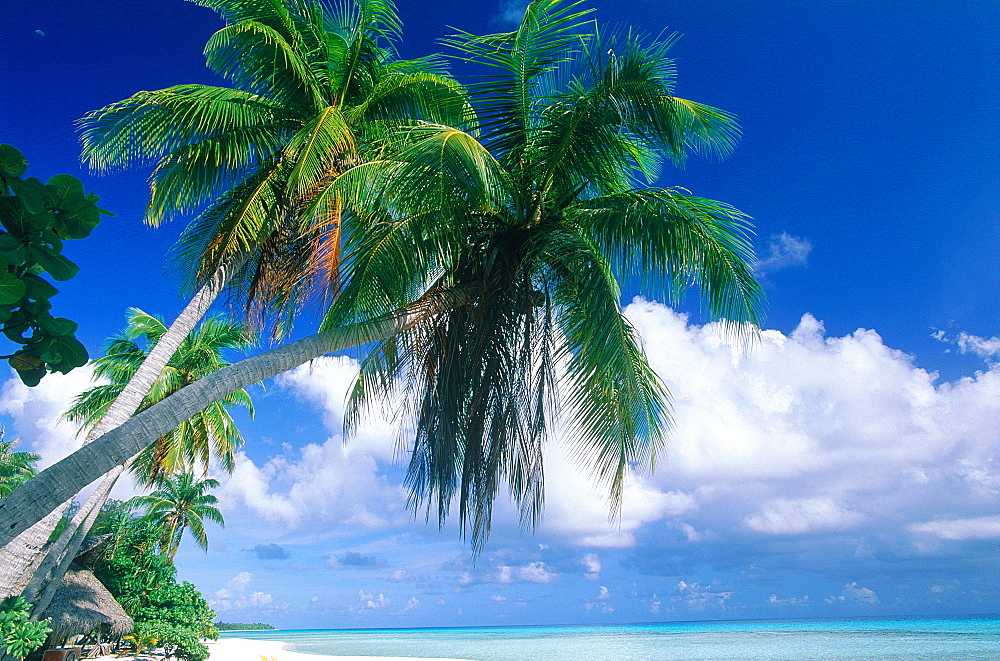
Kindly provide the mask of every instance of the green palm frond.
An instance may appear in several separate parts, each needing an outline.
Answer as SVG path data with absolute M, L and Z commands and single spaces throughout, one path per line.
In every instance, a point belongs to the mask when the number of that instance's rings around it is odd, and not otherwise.
M 407 71 L 388 74 L 379 80 L 368 96 L 346 112 L 353 123 L 360 126 L 393 127 L 422 121 L 457 128 L 470 128 L 475 125 L 476 117 L 462 87 L 446 76 L 423 71 Z
M 275 156 L 284 146 L 287 129 L 282 127 L 257 126 L 251 129 L 243 129 L 221 136 L 209 138 L 195 144 L 177 148 L 157 165 L 150 178 L 151 195 L 144 218 L 147 223 L 155 226 L 176 216 L 198 210 L 204 203 L 217 198 L 238 182 L 243 181 L 259 165 Z
M 82 158 L 92 168 L 102 170 L 134 163 L 145 163 L 165 156 L 176 149 L 197 143 L 208 138 L 261 126 L 275 126 L 289 118 L 287 111 L 281 104 L 255 94 L 232 89 L 202 85 L 179 85 L 162 90 L 140 92 L 124 100 L 86 114 L 78 123 L 81 130 Z
M 131 467 L 138 478 L 150 485 L 175 472 L 193 470 L 198 467 L 207 472 L 210 458 L 217 457 L 224 469 L 231 471 L 235 466 L 235 452 L 244 442 L 228 410 L 232 406 L 244 406 L 253 416 L 253 407 L 247 390 L 240 390 L 214 403 L 157 440 L 134 460 Z M 96 378 L 108 379 L 111 383 L 94 387 L 80 394 L 65 415 L 67 419 L 81 424 L 81 432 L 96 425 L 143 362 L 147 352 L 137 341 L 144 339 L 148 348 L 155 344 L 166 331 L 163 320 L 132 307 L 128 315 L 128 325 L 122 333 L 108 341 L 108 350 L 104 356 L 94 361 Z M 203 377 L 229 365 L 222 355 L 226 349 L 247 350 L 256 339 L 245 327 L 218 316 L 206 318 L 195 331 L 182 341 L 177 351 L 155 380 L 138 410 L 147 408 Z
M 37 473 L 35 465 L 40 459 L 39 455 L 30 452 L 18 451 L 13 450 L 19 444 L 19 438 L 8 441 L 3 438 L 3 429 L 0 427 L 0 498 L 6 496 L 18 486 L 32 477 Z
M 758 327 L 763 317 L 763 292 L 754 278 L 751 266 L 754 260 L 747 216 L 729 205 L 693 196 L 679 189 L 647 188 L 581 201 L 566 215 L 587 231 L 614 262 L 617 270 L 625 275 L 637 278 L 652 295 L 674 301 L 689 285 L 695 285 L 706 302 L 710 316 L 725 319 L 735 330 L 745 324 Z
M 646 361 L 638 335 L 621 313 L 619 289 L 610 267 L 594 244 L 581 235 L 559 228 L 544 239 L 545 263 L 554 273 L 553 299 L 561 312 L 556 318 L 566 342 L 560 357 L 566 359 L 563 384 L 568 391 L 566 398 L 574 423 L 568 439 L 578 460 L 590 469 L 596 480 L 608 487 L 613 511 L 620 507 L 624 476 L 630 465 L 652 465 L 670 427 L 669 394 Z
M 205 282 L 220 267 L 229 263 L 238 263 L 240 256 L 250 261 L 241 268 L 244 276 L 255 269 L 254 257 L 259 255 L 260 241 L 277 222 L 283 190 L 282 175 L 285 169 L 281 161 L 273 161 L 263 166 L 252 176 L 230 190 L 192 221 L 185 229 L 172 250 L 173 259 L 187 276 L 185 285 L 190 289 Z
M 314 110 L 326 105 L 327 97 L 308 62 L 293 42 L 289 42 L 281 32 L 271 27 L 254 21 L 245 20 L 225 27 L 213 34 L 205 48 L 206 61 L 209 67 L 233 83 L 236 88 L 255 94 L 261 95 L 280 103 Z
M 560 0 L 537 0 L 528 5 L 517 30 L 509 33 L 478 36 L 463 31 L 441 41 L 462 53 L 464 59 L 487 66 L 491 71 L 484 81 L 468 86 L 477 101 L 476 106 L 482 127 L 490 133 L 490 147 L 500 160 L 514 162 L 520 159 L 537 129 L 540 107 L 544 102 L 537 93 L 541 79 L 572 58 L 579 48 L 581 36 L 578 30 L 587 22 L 583 19 L 593 10 L 575 11 L 580 3 L 565 3 Z
M 282 0 L 188 0 L 194 3 L 211 9 L 220 15 L 227 24 L 233 24 L 248 21 L 263 24 L 283 34 L 286 38 L 292 36 L 294 29 L 294 22 L 288 7 L 289 3 Z
M 286 176 L 286 195 L 293 197 L 305 195 L 319 182 L 330 179 L 330 173 L 336 171 L 336 163 L 337 157 L 354 150 L 354 136 L 338 107 L 328 106 L 315 115 L 288 143 L 286 150 L 288 160 L 295 163 Z

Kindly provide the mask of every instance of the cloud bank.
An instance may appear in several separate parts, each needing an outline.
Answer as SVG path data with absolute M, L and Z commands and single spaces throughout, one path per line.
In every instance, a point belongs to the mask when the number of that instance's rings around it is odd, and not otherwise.
M 407 510 L 394 423 L 372 415 L 346 445 L 341 434 L 344 399 L 358 365 L 346 357 L 322 358 L 277 379 L 280 395 L 312 403 L 325 423 L 326 436 L 257 461 L 241 454 L 235 471 L 218 492 L 230 524 L 225 533 L 245 535 L 232 545 L 274 568 L 291 558 L 323 580 L 336 582 L 344 598 L 339 612 L 415 616 L 454 601 L 460 612 L 473 598 L 492 607 L 533 603 L 530 594 L 574 593 L 576 612 L 591 616 L 638 617 L 645 613 L 737 612 L 750 603 L 777 613 L 837 613 L 855 609 L 889 609 L 903 603 L 985 611 L 998 605 L 999 581 L 984 575 L 981 567 L 994 561 L 1000 530 L 1000 365 L 947 384 L 915 364 L 911 356 L 886 345 L 876 331 L 861 329 L 841 337 L 828 337 L 821 321 L 806 313 L 790 334 L 764 329 L 749 349 L 730 346 L 713 325 L 699 326 L 662 304 L 636 299 L 625 311 L 641 335 L 651 363 L 673 395 L 675 427 L 655 472 L 637 471 L 627 479 L 620 518 L 609 520 L 605 495 L 576 470 L 556 437 L 546 458 L 546 511 L 535 537 L 521 537 L 516 507 L 499 501 L 488 553 L 475 566 L 461 555 L 454 528 L 441 533 Z M 46 449 L 46 462 L 73 447 L 72 433 L 55 422 L 71 391 L 85 385 L 84 373 L 32 392 L 8 381 L 0 395 L 0 406 L 31 450 Z M 235 584 L 217 583 L 219 608 L 270 608 L 286 600 L 280 580 L 250 591 L 234 566 Z M 362 576 L 378 585 L 345 584 Z

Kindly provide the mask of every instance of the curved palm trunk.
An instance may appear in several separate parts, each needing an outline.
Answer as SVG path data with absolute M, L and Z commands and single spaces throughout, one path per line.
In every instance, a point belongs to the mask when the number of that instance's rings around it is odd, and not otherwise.
M 126 421 L 135 413 L 154 382 L 182 342 L 207 311 L 222 290 L 232 272 L 232 268 L 219 268 L 209 282 L 200 288 L 188 304 L 152 349 L 135 374 L 96 426 L 85 438 L 84 446 Z M 59 511 L 59 515 L 46 518 L 10 542 L 5 542 L 0 552 L 0 565 L 3 569 L 0 579 L 0 598 L 18 592 L 29 581 L 29 575 L 40 551 L 51 535 L 74 494 L 69 496 Z M 35 572 L 41 574 L 38 580 L 43 581 L 53 568 L 62 564 L 65 556 L 75 556 L 90 526 L 79 531 L 95 506 L 98 511 L 103 505 L 111 488 L 117 479 L 117 474 L 108 485 L 102 484 L 98 491 L 105 491 L 101 499 L 90 498 L 85 506 L 80 508 L 65 531 L 49 550 L 41 568 Z M 61 579 L 62 573 L 52 578 L 56 583 Z M 33 592 L 39 588 L 36 579 Z
M 57 541 L 67 540 L 61 557 L 54 551 L 47 554 L 43 562 L 34 573 L 22 595 L 27 600 L 34 603 L 31 614 L 31 621 L 37 621 L 43 617 L 55 594 L 69 566 L 75 558 L 87 534 L 94 523 L 118 478 L 124 473 L 125 465 L 121 464 L 112 469 L 81 509 L 90 511 L 80 525 L 72 532 L 67 528 Z M 44 585 L 44 589 L 36 600 L 35 596 Z M 51 578 L 45 582 L 51 571 Z
M 252 384 L 277 375 L 325 354 L 387 338 L 447 309 L 466 303 L 471 299 L 471 292 L 464 290 L 446 290 L 423 298 L 391 315 L 314 334 L 296 342 L 278 347 L 236 363 L 183 388 L 45 470 L 0 501 L 0 543 L 5 544 L 38 521 L 93 480 L 134 456 L 156 439 L 211 403 Z
M 25 531 L 0 550 L 0 598 L 13 594 L 21 594 L 31 574 L 43 559 L 49 534 L 41 535 L 34 529 L 51 531 L 55 529 L 71 501 L 67 500 L 53 510 L 35 526 Z

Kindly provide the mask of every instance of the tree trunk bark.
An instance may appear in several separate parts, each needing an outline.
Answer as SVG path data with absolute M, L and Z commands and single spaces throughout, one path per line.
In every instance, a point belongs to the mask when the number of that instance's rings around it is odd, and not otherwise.
M 134 414 L 151 387 L 179 346 L 206 312 L 222 290 L 232 272 L 232 268 L 219 268 L 208 283 L 202 286 L 152 349 L 135 374 L 98 423 L 85 438 L 84 446 L 126 421 Z M 4 546 L 0 553 L 0 565 L 3 569 L 0 575 L 0 598 L 18 592 L 29 580 L 28 574 L 37 561 L 39 551 L 49 538 L 61 518 L 62 508 L 58 517 L 47 517 L 10 542 L 1 542 Z M 76 553 L 87 532 L 86 528 L 79 537 L 75 534 L 90 512 L 82 506 L 63 535 L 53 544 L 48 553 L 57 555 L 52 561 L 45 563 L 47 574 L 52 567 L 61 564 L 66 553 Z M 106 499 L 106 495 L 96 506 L 99 510 Z M 76 538 L 77 544 L 71 543 Z M 61 580 L 61 576 L 53 579 Z
M 37 531 L 48 530 L 50 534 L 58 524 L 70 502 L 69 499 L 58 506 L 35 526 L 23 532 L 7 545 L 0 549 L 0 598 L 21 593 L 32 573 L 43 559 L 49 534 L 41 535 Z
M 5 544 L 95 479 L 134 456 L 156 439 L 210 404 L 242 388 L 289 370 L 322 355 L 390 337 L 441 311 L 466 303 L 472 298 L 467 290 L 446 290 L 429 295 L 395 313 L 369 321 L 321 332 L 243 360 L 188 385 L 40 473 L 0 501 L 0 544 Z
M 125 465 L 121 464 L 113 468 L 103 479 L 101 484 L 80 509 L 46 555 L 44 560 L 34 572 L 22 595 L 28 602 L 34 602 L 31 613 L 31 621 L 37 621 L 42 618 L 71 563 L 79 552 L 83 542 L 115 484 L 125 470 Z M 87 512 L 81 520 L 79 516 L 81 512 Z

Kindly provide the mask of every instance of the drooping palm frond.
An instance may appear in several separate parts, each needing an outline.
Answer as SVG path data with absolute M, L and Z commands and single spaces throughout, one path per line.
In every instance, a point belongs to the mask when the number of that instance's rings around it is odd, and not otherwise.
M 329 326 L 350 319 L 350 312 L 378 315 L 407 295 L 444 287 L 475 291 L 468 304 L 448 310 L 371 349 L 363 364 L 347 410 L 346 426 L 355 425 L 366 405 L 404 401 L 401 417 L 414 432 L 408 474 L 414 504 L 443 521 L 456 500 L 460 525 L 479 552 L 489 532 L 493 500 L 505 489 L 519 506 L 525 525 L 536 522 L 543 505 L 545 432 L 563 410 L 570 454 L 608 489 L 612 512 L 618 511 L 628 470 L 654 464 L 671 425 L 669 394 L 646 360 L 638 334 L 622 313 L 618 276 L 636 277 L 655 294 L 676 295 L 694 283 L 713 315 L 722 316 L 740 334 L 761 320 L 761 291 L 752 278 L 747 216 L 727 205 L 692 196 L 681 189 L 644 188 L 665 161 L 681 162 L 692 151 L 725 155 L 737 134 L 734 118 L 726 112 L 673 97 L 674 68 L 667 56 L 672 40 L 645 40 L 631 34 L 602 36 L 575 4 L 541 0 L 529 5 L 516 32 L 482 37 L 461 33 L 445 41 L 465 58 L 492 69 L 494 74 L 471 86 L 480 122 L 477 134 L 428 125 L 399 131 L 378 160 L 345 173 L 334 186 L 355 222 L 345 250 L 345 288 L 324 322 Z
M 691 195 L 680 189 L 645 188 L 580 201 L 569 210 L 568 216 L 587 231 L 614 262 L 616 270 L 624 276 L 636 278 L 652 296 L 674 301 L 689 285 L 697 286 L 711 316 L 722 319 L 735 327 L 744 324 L 759 326 L 763 318 L 762 302 L 763 294 L 753 275 L 751 265 L 754 259 L 747 216 L 729 205 Z

